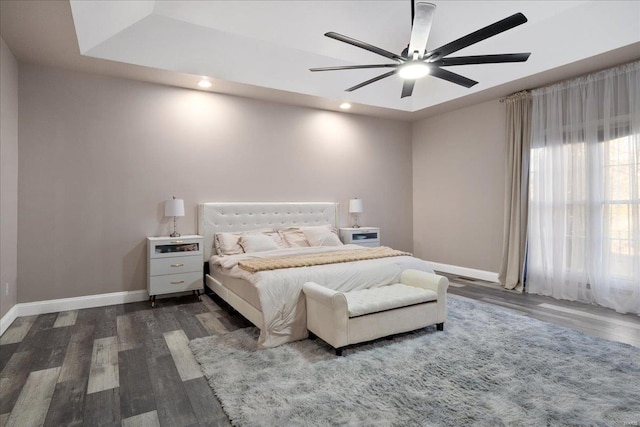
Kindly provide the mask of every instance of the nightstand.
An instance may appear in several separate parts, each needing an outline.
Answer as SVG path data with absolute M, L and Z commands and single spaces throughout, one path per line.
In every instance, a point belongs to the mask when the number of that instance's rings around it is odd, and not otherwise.
M 167 237 L 147 237 L 148 253 L 148 269 L 147 288 L 152 307 L 156 306 L 155 301 L 157 295 L 181 292 L 192 291 L 199 296 L 203 286 L 203 237 L 196 235 L 188 235 L 175 238 Z
M 376 247 L 380 246 L 380 228 L 370 227 L 361 227 L 359 228 L 341 228 L 339 229 L 341 241 L 345 244 L 355 244 L 370 247 Z

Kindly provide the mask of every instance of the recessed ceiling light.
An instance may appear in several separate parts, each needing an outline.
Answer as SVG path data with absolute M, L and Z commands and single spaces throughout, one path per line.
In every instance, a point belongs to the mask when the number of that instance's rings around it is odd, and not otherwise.
M 210 88 L 212 85 L 213 84 L 209 81 L 204 79 L 200 81 L 199 80 L 198 86 L 202 88 Z
M 412 61 L 400 67 L 399 76 L 404 79 L 417 79 L 425 76 L 430 73 L 430 69 L 428 65 L 421 61 Z
M 343 103 L 338 107 L 345 110 L 351 108 L 351 104 L 346 102 L 344 103 Z

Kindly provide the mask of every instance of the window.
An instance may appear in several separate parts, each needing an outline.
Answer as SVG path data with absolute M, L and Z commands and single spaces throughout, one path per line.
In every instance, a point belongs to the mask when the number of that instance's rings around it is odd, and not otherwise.
M 640 166 L 638 142 L 640 138 L 637 134 L 635 137 L 628 136 L 604 142 L 604 202 L 602 206 L 603 224 L 603 237 L 608 248 L 606 252 L 610 258 L 602 261 L 609 263 L 611 271 L 620 281 L 631 283 L 634 272 L 634 259 L 640 258 L 640 243 L 633 238 L 634 232 L 637 237 L 640 220 L 639 214 L 640 192 L 638 187 Z
M 634 272 L 634 259 L 640 256 L 640 242 L 634 239 L 634 228 L 640 224 L 639 212 L 640 196 L 638 171 L 640 171 L 638 137 L 625 136 L 601 143 L 596 145 L 596 149 L 602 151 L 593 157 L 602 159 L 600 167 L 601 173 L 587 174 L 588 162 L 592 159 L 586 154 L 587 143 L 564 144 L 559 147 L 544 147 L 531 150 L 529 204 L 534 210 L 546 203 L 556 214 L 564 216 L 564 262 L 566 273 L 575 277 L 587 276 L 586 265 L 588 238 L 593 239 L 601 238 L 607 249 L 603 251 L 602 262 L 608 264 L 610 273 L 623 283 L 631 283 Z M 564 164 L 566 170 L 559 183 L 540 179 L 540 168 L 548 168 L 547 173 L 553 167 L 552 163 L 558 161 Z M 601 237 L 594 233 L 587 233 L 588 225 L 588 214 L 601 216 Z M 595 204 L 588 195 L 593 180 L 601 180 L 602 202 Z M 564 197 L 554 198 L 557 202 L 550 204 L 540 193 L 545 190 L 552 192 L 565 192 Z

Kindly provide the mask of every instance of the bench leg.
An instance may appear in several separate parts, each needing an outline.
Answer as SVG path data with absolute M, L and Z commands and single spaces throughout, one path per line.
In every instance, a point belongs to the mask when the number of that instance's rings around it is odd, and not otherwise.
M 343 356 L 343 348 L 336 348 L 335 351 L 336 356 L 340 356 L 339 357 Z
M 443 331 L 444 327 L 444 323 L 437 323 L 436 326 L 437 331 Z

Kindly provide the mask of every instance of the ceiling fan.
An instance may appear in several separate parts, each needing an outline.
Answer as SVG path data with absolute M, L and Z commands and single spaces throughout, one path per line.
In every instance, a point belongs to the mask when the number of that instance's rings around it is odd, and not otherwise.
M 426 52 L 426 47 L 436 6 L 431 3 L 421 1 L 415 2 L 411 0 L 413 21 L 410 42 L 400 55 L 372 45 L 335 32 L 326 32 L 325 36 L 372 52 L 394 61 L 395 63 L 311 68 L 311 72 L 376 68 L 391 68 L 392 70 L 345 90 L 351 92 L 378 81 L 396 74 L 400 75 L 404 80 L 401 94 L 401 98 L 411 96 L 413 91 L 416 79 L 429 75 L 469 88 L 473 86 L 478 82 L 444 69 L 442 67 L 476 64 L 523 62 L 527 60 L 531 53 L 518 53 L 451 57 L 447 56 L 464 48 L 525 23 L 528 19 L 521 13 L 517 13 L 433 50 Z

